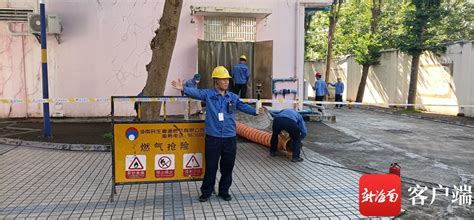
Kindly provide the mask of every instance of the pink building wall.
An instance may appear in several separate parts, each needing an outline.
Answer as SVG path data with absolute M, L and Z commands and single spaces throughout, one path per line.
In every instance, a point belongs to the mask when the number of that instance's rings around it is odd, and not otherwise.
M 61 17 L 64 28 L 59 45 L 52 35 L 48 38 L 49 85 L 51 98 L 89 97 L 109 97 L 113 95 L 137 95 L 145 85 L 146 75 L 145 65 L 149 63 L 151 56 L 149 44 L 154 35 L 153 31 L 158 27 L 164 0 L 47 0 L 46 10 L 48 14 L 57 14 Z M 212 6 L 269 8 L 273 12 L 268 18 L 257 20 L 257 41 L 273 40 L 273 69 L 275 78 L 289 77 L 294 76 L 296 63 L 295 59 L 296 35 L 296 0 L 255 0 L 251 1 L 243 0 L 184 0 L 177 40 L 166 85 L 165 95 L 180 95 L 169 86 L 171 81 L 177 78 L 190 79 L 197 69 L 197 38 L 203 38 L 203 17 L 195 18 L 196 23 L 191 23 L 190 6 Z M 40 45 L 32 35 L 24 36 L 12 36 L 8 33 L 6 22 L 0 22 L 0 98 L 42 98 L 41 84 Z M 51 112 L 62 112 L 66 117 L 103 116 L 110 114 L 110 105 L 106 103 L 71 103 L 69 104 L 51 104 Z M 41 104 L 0 104 L 0 117 L 38 117 L 42 115 Z M 0 0 L 0 7 L 37 8 L 37 0 Z M 118 106 L 118 113 L 126 115 L 133 114 L 132 104 L 123 104 Z M 17 29 L 22 27 L 18 25 L 13 26 Z

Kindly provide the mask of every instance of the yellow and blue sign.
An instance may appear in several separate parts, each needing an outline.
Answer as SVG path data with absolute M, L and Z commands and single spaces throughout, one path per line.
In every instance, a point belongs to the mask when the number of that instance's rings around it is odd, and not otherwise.
M 186 121 L 170 122 L 165 121 L 156 123 L 113 123 L 114 136 L 113 153 L 114 180 L 115 184 L 154 182 L 185 181 L 203 180 L 205 165 L 204 143 L 205 133 L 204 129 L 205 125 L 203 121 Z

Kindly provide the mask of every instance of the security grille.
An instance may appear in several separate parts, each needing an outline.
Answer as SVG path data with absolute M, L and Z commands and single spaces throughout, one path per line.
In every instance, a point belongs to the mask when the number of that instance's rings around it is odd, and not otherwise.
M 212 41 L 231 41 L 244 42 L 242 41 L 251 42 L 255 42 L 256 38 L 256 18 L 245 18 L 223 17 L 205 17 L 204 22 L 204 36 L 205 40 Z

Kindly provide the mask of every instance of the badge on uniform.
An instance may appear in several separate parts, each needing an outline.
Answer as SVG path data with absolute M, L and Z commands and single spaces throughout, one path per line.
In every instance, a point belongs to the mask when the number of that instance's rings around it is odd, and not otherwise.
M 218 113 L 218 117 L 219 121 L 224 121 L 224 114 L 222 113 Z

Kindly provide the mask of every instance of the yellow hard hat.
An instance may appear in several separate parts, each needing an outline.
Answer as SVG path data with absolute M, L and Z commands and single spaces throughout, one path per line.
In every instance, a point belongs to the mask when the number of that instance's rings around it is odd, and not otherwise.
M 217 66 L 212 72 L 212 78 L 223 79 L 228 79 L 232 78 L 229 73 L 227 69 L 223 66 Z
M 241 59 L 247 60 L 246 56 L 245 55 L 241 55 L 240 58 Z

